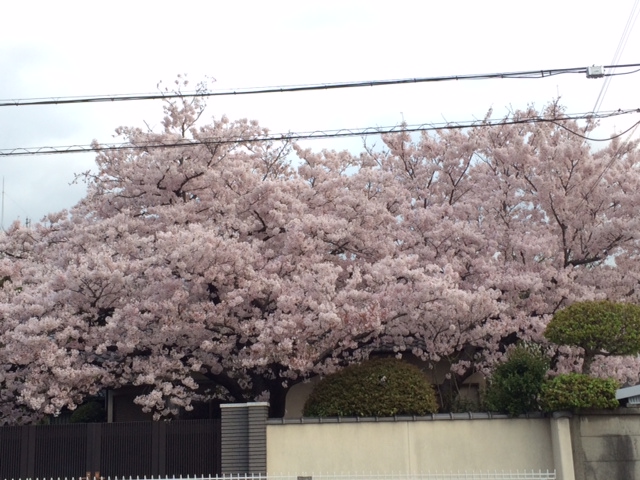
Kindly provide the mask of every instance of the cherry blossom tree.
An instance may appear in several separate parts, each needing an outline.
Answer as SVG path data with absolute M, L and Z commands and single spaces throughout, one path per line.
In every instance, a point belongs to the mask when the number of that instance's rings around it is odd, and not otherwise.
M 270 400 L 272 415 L 282 415 L 286 390 L 298 381 L 364 359 L 373 351 L 415 355 L 433 364 L 446 357 L 452 362 L 452 375 L 464 375 L 491 364 L 516 339 L 538 341 L 555 310 L 573 301 L 603 298 L 636 302 L 638 224 L 633 213 L 638 187 L 637 143 L 614 141 L 599 151 L 565 129 L 578 130 L 578 126 L 563 119 L 555 103 L 541 113 L 555 122 L 533 123 L 534 109 L 509 116 L 516 124 L 448 130 L 414 139 L 407 134 L 384 135 L 382 148 L 366 149 L 359 155 L 330 151 L 315 152 L 282 142 L 261 140 L 268 131 L 254 122 L 219 118 L 203 126 L 201 100 L 184 97 L 166 104 L 162 132 L 120 128 L 127 149 L 99 151 L 96 171 L 83 176 L 88 183 L 88 195 L 70 211 L 53 214 L 29 228 L 16 224 L 0 238 L 2 287 L 0 344 L 3 422 L 18 422 L 73 407 L 103 389 L 134 385 L 145 388 L 136 401 L 158 418 L 171 415 L 199 400 L 213 395 L 233 401 Z M 637 375 L 638 368 L 625 359 L 624 376 Z
M 435 136 L 425 134 L 416 142 L 406 134 L 385 137 L 386 151 L 369 155 L 370 159 L 406 190 L 411 201 L 403 202 L 401 251 L 418 255 L 422 261 L 453 269 L 460 280 L 459 287 L 464 291 L 485 290 L 495 292 L 501 313 L 489 317 L 479 325 L 474 323 L 463 341 L 468 348 L 459 351 L 460 364 L 491 362 L 502 352 L 505 345 L 518 339 L 539 342 L 546 325 L 557 309 L 577 301 L 609 298 L 614 301 L 638 302 L 638 218 L 635 212 L 639 189 L 638 141 L 611 141 L 604 148 L 594 149 L 584 137 L 596 126 L 592 122 L 581 128 L 573 121 L 560 120 L 564 112 L 555 102 L 539 113 L 533 109 L 511 114 L 501 126 L 445 130 Z M 604 370 L 624 381 L 638 381 L 638 367 L 635 359 L 627 358 L 619 361 L 620 370 L 611 365 Z
M 367 185 L 366 175 L 349 175 L 347 156 L 329 153 L 307 158 L 296 172 L 287 159 L 289 144 L 244 141 L 267 133 L 254 122 L 220 119 L 200 128 L 194 124 L 201 114 L 201 103 L 184 99 L 167 105 L 162 134 L 127 128 L 119 129 L 130 149 L 101 152 L 97 158 L 97 173 L 85 175 L 90 187 L 86 198 L 68 213 L 52 215 L 29 230 L 15 225 L 2 240 L 2 250 L 9 265 L 28 265 L 39 271 L 28 287 L 20 286 L 2 306 L 12 322 L 2 338 L 14 354 L 9 364 L 24 371 L 25 381 L 12 387 L 20 404 L 43 414 L 56 414 L 64 407 L 74 408 L 84 397 L 103 389 L 137 384 L 148 388 L 136 401 L 158 415 L 170 415 L 205 394 L 219 394 L 236 401 L 270 398 L 274 414 L 281 413 L 287 386 L 312 374 L 323 373 L 368 355 L 379 344 L 383 331 L 396 338 L 413 334 L 416 329 L 403 326 L 418 322 L 447 341 L 457 335 L 451 324 L 459 309 L 469 316 L 467 322 L 480 321 L 496 311 L 491 291 L 465 292 L 458 288 L 458 278 L 452 270 L 421 263 L 416 255 L 397 251 L 398 202 L 384 202 Z M 172 148 L 153 148 L 148 145 L 169 144 Z M 200 388 L 209 381 L 212 392 Z

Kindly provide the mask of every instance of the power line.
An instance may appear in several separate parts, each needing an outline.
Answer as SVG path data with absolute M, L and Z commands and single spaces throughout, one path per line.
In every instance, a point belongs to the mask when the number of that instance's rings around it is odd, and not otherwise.
M 640 121 L 635 123 L 625 130 L 621 132 L 610 137 L 602 138 L 594 138 L 586 136 L 578 132 L 573 131 L 560 123 L 551 121 L 551 122 L 572 134 L 588 141 L 599 142 L 605 142 L 613 140 L 622 136 L 635 129 L 639 124 L 640 126 Z M 640 109 L 637 111 L 640 112 Z
M 618 110 L 596 114 L 588 113 L 570 114 L 551 118 L 538 116 L 519 119 L 503 120 L 467 121 L 451 123 L 433 123 L 414 125 L 401 125 L 382 127 L 373 127 L 305 132 L 257 135 L 249 138 L 244 137 L 224 138 L 211 138 L 198 140 L 184 139 L 170 143 L 146 142 L 135 144 L 127 143 L 96 145 L 51 146 L 28 148 L 0 149 L 0 157 L 62 154 L 83 153 L 126 150 L 150 150 L 164 148 L 171 148 L 190 147 L 202 145 L 220 145 L 237 143 L 241 144 L 271 141 L 288 141 L 363 136 L 408 132 L 418 132 L 472 128 L 473 127 L 492 127 L 496 126 L 535 123 L 552 123 L 559 126 L 573 134 L 590 141 L 607 141 L 624 134 L 627 130 L 621 134 L 609 138 L 601 139 L 587 137 L 564 126 L 561 122 L 572 120 L 594 120 L 640 113 L 640 108 L 635 109 Z
M 578 210 L 586 200 L 593 191 L 609 169 L 610 169 L 618 158 L 617 159 L 617 153 L 612 156 L 610 160 L 588 190 L 586 195 L 583 195 L 582 199 L 578 206 L 576 210 Z M 623 132 L 611 138 L 616 138 L 621 136 L 633 130 L 634 131 L 640 124 L 640 120 Z M 629 136 L 633 135 L 633 133 Z
M 611 77 L 625 75 L 633 74 L 639 72 L 640 72 L 640 69 L 636 69 L 628 72 L 624 72 L 612 74 L 607 74 L 603 76 L 607 77 Z
M 632 8 L 624 28 L 612 61 L 613 64 L 619 61 L 626 46 L 626 44 L 640 12 L 638 8 L 640 4 L 640 0 L 635 0 Z M 579 209 L 607 172 L 613 165 L 616 159 L 616 155 L 612 155 L 611 159 L 607 164 L 588 190 L 587 194 L 583 197 L 577 209 Z M 605 81 L 602 86 L 593 108 L 593 112 L 597 113 L 603 103 L 612 79 L 610 76 Z M 636 122 L 634 125 L 612 138 L 619 138 L 632 130 L 631 136 L 640 123 Z M 631 71 L 626 73 L 635 73 L 635 71 Z
M 640 0 L 635 0 L 634 4 L 632 8 L 626 23 L 621 37 L 613 58 L 611 63 L 616 63 L 620 60 L 625 47 L 640 12 L 640 8 L 638 8 L 640 4 Z M 600 91 L 594 106 L 593 111 L 597 113 L 601 107 L 609 87 L 612 80 L 610 75 L 603 83 Z
M 82 96 L 0 100 L 0 107 L 37 106 L 88 103 L 116 102 L 181 98 L 229 96 L 310 91 L 383 86 L 419 83 L 430 83 L 459 80 L 514 79 L 536 79 L 565 74 L 586 74 L 589 67 L 537 70 L 482 74 L 474 74 L 380 80 L 359 81 L 349 82 L 299 85 L 245 88 L 229 90 L 207 90 L 190 92 L 106 95 Z M 640 64 L 626 64 L 624 65 L 609 65 L 602 67 L 606 69 L 631 68 L 640 67 Z M 610 73 L 603 76 L 614 76 L 620 74 Z

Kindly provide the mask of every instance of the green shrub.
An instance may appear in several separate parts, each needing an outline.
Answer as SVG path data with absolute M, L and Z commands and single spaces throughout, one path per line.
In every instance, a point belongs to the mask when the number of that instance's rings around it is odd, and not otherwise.
M 397 415 L 421 415 L 437 412 L 437 405 L 433 388 L 424 374 L 418 367 L 393 358 L 368 360 L 361 364 L 350 366 L 326 377 L 317 384 L 304 406 L 304 415 L 317 417 L 340 416 L 376 416 L 383 417 Z
M 458 393 L 450 404 L 443 407 L 440 411 L 447 411 L 451 413 L 485 412 L 486 410 L 483 404 L 480 399 L 467 397 L 462 392 L 458 392 Z
M 546 338 L 559 345 L 569 345 L 581 347 L 585 350 L 583 372 L 587 373 L 595 355 L 632 355 L 640 353 L 640 306 L 626 303 L 615 303 L 607 301 L 588 301 L 575 303 L 555 313 L 547 327 L 544 334 Z
M 484 402 L 490 410 L 507 413 L 512 416 L 540 410 L 539 398 L 549 365 L 549 360 L 538 347 L 521 345 L 510 351 L 505 362 L 497 365 L 490 379 Z
M 97 401 L 90 401 L 77 407 L 73 412 L 70 418 L 70 423 L 98 423 L 106 421 L 106 412 L 101 402 Z
M 549 380 L 542 386 L 541 403 L 545 411 L 552 411 L 567 410 L 576 411 L 587 408 L 606 409 L 612 409 L 618 407 L 619 403 L 615 396 L 618 384 L 615 380 L 595 378 L 584 374 L 571 373 L 559 375 Z

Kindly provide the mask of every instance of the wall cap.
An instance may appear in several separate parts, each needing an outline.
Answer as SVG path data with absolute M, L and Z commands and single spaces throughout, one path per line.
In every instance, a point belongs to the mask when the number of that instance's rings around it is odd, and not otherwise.
M 554 419 L 567 418 L 571 418 L 573 417 L 573 413 L 569 411 L 556 411 L 552 413 L 552 418 Z
M 267 407 L 269 406 L 269 402 L 248 402 L 246 403 L 236 403 L 222 404 L 221 403 L 220 408 L 236 408 L 257 407 Z
M 533 419 L 542 419 L 547 418 L 542 412 L 536 412 L 516 417 L 509 417 L 508 415 L 488 412 L 469 412 L 467 413 L 442 413 L 423 416 L 370 417 L 312 417 L 290 418 L 270 418 L 266 421 L 268 425 L 298 424 L 333 424 L 342 423 L 395 422 L 430 421 L 438 421 L 447 420 L 451 421 L 486 420 L 501 420 L 508 419 L 512 420 Z

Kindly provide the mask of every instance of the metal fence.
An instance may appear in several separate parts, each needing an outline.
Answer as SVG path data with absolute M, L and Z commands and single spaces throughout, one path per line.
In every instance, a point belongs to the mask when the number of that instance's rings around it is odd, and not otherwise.
M 383 474 L 375 473 L 315 474 L 289 475 L 243 475 L 223 476 L 216 479 L 235 480 L 556 480 L 556 470 L 531 470 L 529 471 L 469 471 L 429 472 L 414 474 L 397 473 L 399 474 L 387 473 Z
M 168 477 L 176 475 L 219 475 L 221 471 L 221 432 L 220 420 L 187 420 L 168 423 L 162 422 L 145 422 L 0 427 L 0 479 L 93 478 L 135 478 Z
M 373 473 L 365 474 L 342 474 L 338 475 L 332 474 L 276 475 L 232 475 L 198 476 L 181 475 L 177 476 L 139 476 L 101 477 L 101 480 L 233 480 L 556 480 L 556 472 L 547 470 L 529 471 L 505 471 L 483 472 L 430 472 L 418 474 L 377 474 Z M 78 478 L 65 478 L 64 480 L 97 480 L 97 479 Z M 40 478 L 37 480 L 63 480 L 61 477 L 55 478 Z M 36 480 L 34 479 L 22 479 L 26 480 Z

